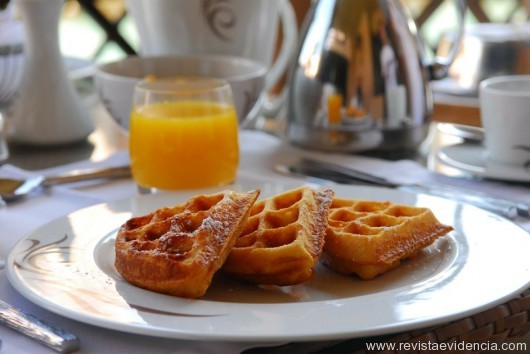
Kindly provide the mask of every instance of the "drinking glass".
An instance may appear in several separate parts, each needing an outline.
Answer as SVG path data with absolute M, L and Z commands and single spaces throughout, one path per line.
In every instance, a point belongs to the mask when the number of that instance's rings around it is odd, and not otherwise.
M 238 134 L 238 120 L 230 86 L 226 81 L 218 79 L 189 77 L 157 80 L 145 80 L 137 84 L 135 88 L 129 135 L 129 146 L 132 174 L 140 193 L 154 193 L 165 190 L 176 190 L 202 188 L 230 184 L 235 180 L 239 157 Z

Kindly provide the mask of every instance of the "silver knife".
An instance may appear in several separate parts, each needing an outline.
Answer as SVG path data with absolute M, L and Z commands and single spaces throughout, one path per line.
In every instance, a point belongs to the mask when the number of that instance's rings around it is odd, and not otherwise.
M 80 345 L 78 338 L 74 335 L 60 328 L 51 326 L 47 323 L 8 304 L 0 300 L 0 323 L 6 326 L 16 330 L 45 345 L 61 353 L 70 353 L 78 350 Z
M 461 188 L 437 184 L 396 184 L 384 178 L 339 165 L 323 161 L 310 159 L 305 158 L 301 160 L 301 164 L 297 166 L 277 166 L 276 170 L 281 173 L 285 173 L 296 174 L 300 176 L 310 176 L 327 180 L 332 180 L 341 183 L 361 183 L 381 186 L 398 189 L 411 192 L 428 194 L 438 196 L 473 205 L 500 215 L 513 219 L 518 215 L 523 217 L 530 218 L 530 205 L 514 201 L 501 198 L 493 197 L 487 194 L 479 192 L 472 192 Z

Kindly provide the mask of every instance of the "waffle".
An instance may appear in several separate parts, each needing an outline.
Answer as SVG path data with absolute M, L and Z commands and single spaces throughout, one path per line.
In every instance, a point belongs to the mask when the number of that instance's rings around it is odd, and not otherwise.
M 201 297 L 207 290 L 214 274 L 222 265 L 241 232 L 247 220 L 251 207 L 259 195 L 259 191 L 244 193 L 226 191 L 217 194 L 196 196 L 183 204 L 159 209 L 147 215 L 130 219 L 119 229 L 115 244 L 116 259 L 114 264 L 122 277 L 132 284 L 149 290 L 183 297 L 194 298 Z
M 299 284 L 309 279 L 313 273 L 313 268 L 322 252 L 327 221 L 328 210 L 334 193 L 332 190 L 318 191 L 305 186 L 256 202 L 253 206 L 247 223 L 230 254 L 222 270 L 227 273 L 241 280 L 257 284 L 277 285 L 281 286 Z
M 363 279 L 372 279 L 378 275 L 389 271 L 399 266 L 401 261 L 414 255 L 421 249 L 429 245 L 439 237 L 451 231 L 452 227 L 441 224 L 436 218 L 430 209 L 396 204 L 389 202 L 382 202 L 334 198 L 330 210 L 324 248 L 321 261 L 331 269 L 342 274 L 356 274 Z

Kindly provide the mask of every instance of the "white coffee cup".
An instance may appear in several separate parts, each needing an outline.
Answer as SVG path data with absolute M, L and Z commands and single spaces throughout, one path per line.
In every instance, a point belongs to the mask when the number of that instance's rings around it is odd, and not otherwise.
M 512 75 L 510 76 L 501 76 L 488 79 L 481 82 L 479 92 L 480 108 L 482 124 L 485 132 L 485 144 L 489 161 L 513 165 L 530 166 L 530 75 Z
M 277 84 L 289 68 L 297 46 L 297 24 L 293 8 L 288 0 L 210 0 L 206 1 L 190 0 L 125 0 L 129 11 L 137 28 L 140 40 L 141 55 L 176 55 L 207 54 L 239 56 L 259 61 L 265 64 L 269 69 L 265 79 L 264 91 L 268 92 Z M 278 56 L 274 60 L 279 20 L 282 24 L 283 38 Z M 269 102 L 269 110 L 276 110 L 283 102 Z

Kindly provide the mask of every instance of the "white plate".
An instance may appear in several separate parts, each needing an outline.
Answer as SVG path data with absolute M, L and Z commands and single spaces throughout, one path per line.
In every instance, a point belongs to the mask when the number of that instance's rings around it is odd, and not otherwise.
M 483 145 L 471 143 L 463 143 L 448 146 L 441 149 L 438 153 L 438 158 L 446 164 L 452 167 L 471 174 L 487 178 L 518 182 L 530 182 L 530 168 L 525 168 L 522 166 L 514 166 L 497 163 L 488 160 L 485 148 Z
M 525 230 L 505 219 L 470 206 L 464 206 L 438 198 L 373 187 L 335 186 L 337 196 L 389 201 L 430 207 L 441 221 L 454 226 L 455 231 L 442 238 L 397 269 L 371 281 L 365 281 L 332 273 L 322 266 L 318 266 L 315 276 L 305 284 L 289 287 L 258 287 L 217 277 L 203 299 L 192 300 L 159 294 L 135 287 L 123 281 L 113 266 L 115 236 L 117 228 L 132 215 L 144 214 L 158 207 L 183 201 L 197 192 L 179 193 L 169 196 L 151 196 L 93 206 L 58 219 L 32 232 L 15 247 L 8 259 L 7 272 L 10 281 L 19 292 L 35 303 L 58 314 L 97 326 L 134 333 L 164 337 L 199 340 L 274 342 L 279 341 L 336 339 L 376 335 L 428 326 L 464 317 L 504 302 L 511 296 L 527 288 L 530 277 L 530 238 Z M 259 185 L 233 186 L 239 191 L 259 187 L 263 188 L 263 197 L 295 186 L 275 184 Z

